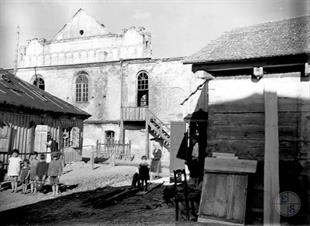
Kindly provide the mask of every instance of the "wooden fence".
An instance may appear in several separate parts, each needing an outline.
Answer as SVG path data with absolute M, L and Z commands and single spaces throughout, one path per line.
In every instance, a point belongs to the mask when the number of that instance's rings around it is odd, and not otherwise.
M 118 141 L 119 142 L 107 143 L 100 143 L 97 139 L 96 146 L 96 151 L 92 152 L 92 163 L 94 163 L 96 159 L 97 160 L 104 161 L 109 159 L 116 160 L 114 159 L 130 160 L 132 156 L 131 155 L 131 141 L 127 142 L 129 143 L 122 144 Z
M 64 150 L 64 160 L 66 164 L 69 163 L 77 161 L 81 161 L 82 159 L 81 153 L 80 149 L 66 148 Z

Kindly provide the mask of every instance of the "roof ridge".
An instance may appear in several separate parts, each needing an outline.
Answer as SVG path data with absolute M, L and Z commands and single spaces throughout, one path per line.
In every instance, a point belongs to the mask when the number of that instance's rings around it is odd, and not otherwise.
M 256 58 L 260 58 L 289 55 L 304 54 L 310 51 L 310 46 L 307 44 L 310 37 L 310 15 L 303 15 L 301 16 L 273 21 L 232 29 L 223 33 L 217 38 L 208 42 L 206 46 L 185 59 L 184 63 L 220 62 L 227 61 L 238 61 Z
M 268 26 L 272 25 L 276 23 L 276 24 L 283 23 L 288 23 L 286 22 L 296 20 L 309 17 L 310 19 L 310 14 L 308 15 L 309 14 L 301 16 L 300 16 L 288 18 L 277 20 L 273 20 L 265 22 L 260 22 L 255 24 L 243 26 L 244 27 L 237 27 L 230 30 L 224 32 L 225 35 L 225 33 L 238 32 L 244 32 L 244 30 L 246 30 L 250 28 L 252 29 L 257 28 L 259 28 L 263 26 Z

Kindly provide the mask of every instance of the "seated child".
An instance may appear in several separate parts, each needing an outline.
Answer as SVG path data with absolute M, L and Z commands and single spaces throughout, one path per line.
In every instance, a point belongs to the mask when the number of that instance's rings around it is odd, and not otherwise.
M 20 181 L 22 184 L 22 193 L 25 194 L 27 193 L 27 187 L 29 183 L 30 170 L 29 161 L 30 160 L 26 159 L 23 161 L 23 165 L 20 173 Z
M 2 161 L 0 161 L 0 191 L 4 190 L 2 188 L 2 184 L 4 181 L 5 176 L 5 172 L 4 165 Z
M 22 159 L 17 155 L 19 155 L 19 151 L 18 149 L 14 149 L 12 152 L 12 154 L 8 161 L 9 163 L 8 167 L 8 171 L 7 175 L 10 177 L 11 183 L 12 192 L 17 192 L 17 189 L 18 177 L 20 173 L 20 166 Z
M 30 190 L 31 193 L 36 193 L 36 176 L 37 176 L 36 174 L 37 166 L 39 162 L 38 158 L 38 154 L 37 152 L 33 152 L 30 157 L 30 187 L 31 185 Z
M 139 165 L 139 178 L 141 182 L 142 188 L 144 188 L 145 191 L 147 191 L 148 180 L 150 179 L 149 170 L 149 165 L 147 161 L 147 157 L 146 156 L 142 156 L 141 159 L 141 161 Z
M 135 188 L 140 187 L 140 182 L 139 173 L 136 172 L 133 176 L 132 183 L 132 188 Z
M 59 158 L 59 154 L 57 153 L 53 153 L 52 155 L 52 159 L 49 165 L 48 171 L 48 175 L 50 178 L 50 183 L 52 186 L 53 196 L 54 196 L 58 195 L 59 183 L 59 178 L 62 174 L 63 166 L 62 160 Z
M 45 159 L 45 155 L 43 154 L 40 155 L 40 160 L 37 165 L 36 174 L 36 186 L 38 191 L 42 190 L 44 184 L 47 176 L 48 167 L 48 163 L 46 163 Z

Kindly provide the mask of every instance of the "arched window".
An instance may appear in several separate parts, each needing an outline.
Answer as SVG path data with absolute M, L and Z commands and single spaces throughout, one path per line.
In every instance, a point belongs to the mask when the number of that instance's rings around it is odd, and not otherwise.
M 80 72 L 77 77 L 76 80 L 76 102 L 88 102 L 88 82 L 87 73 L 85 72 Z
M 139 107 L 143 107 L 148 106 L 149 95 L 148 94 L 148 74 L 144 71 L 142 71 L 138 73 L 138 87 L 137 92 L 138 90 L 137 97 L 137 104 Z
M 45 83 L 42 77 L 40 75 L 40 77 L 37 75 L 35 75 L 35 80 L 34 78 L 33 85 L 34 85 L 43 90 L 45 90 Z

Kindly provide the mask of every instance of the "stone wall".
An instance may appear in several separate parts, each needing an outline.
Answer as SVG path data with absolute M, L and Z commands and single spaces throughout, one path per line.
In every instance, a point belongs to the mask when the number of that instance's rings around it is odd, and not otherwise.
M 115 131 L 115 139 L 118 140 L 119 136 L 121 80 L 123 75 L 123 100 L 124 106 L 137 107 L 137 74 L 141 71 L 145 71 L 149 77 L 149 109 L 161 120 L 169 126 L 171 121 L 182 121 L 186 115 L 193 112 L 200 94 L 200 90 L 182 106 L 181 103 L 203 81 L 197 78 L 191 71 L 191 66 L 182 64 L 182 58 L 173 58 L 171 59 L 152 59 L 119 61 L 89 64 L 82 64 L 58 66 L 49 66 L 33 68 L 20 68 L 17 73 L 17 76 L 29 82 L 33 82 L 35 78 L 35 71 L 45 81 L 45 90 L 58 97 L 84 110 L 92 115 L 85 124 L 84 131 L 84 145 L 95 145 L 97 140 L 104 141 L 105 131 L 110 130 Z M 126 141 L 131 140 L 133 151 L 138 159 L 145 153 L 145 132 L 144 127 L 140 125 L 135 129 L 126 129 Z M 89 101 L 86 103 L 79 103 L 75 101 L 75 80 L 78 73 L 83 71 L 87 73 L 89 90 Z M 169 159 L 169 153 L 165 149 L 164 160 L 168 165 Z M 150 141 L 150 151 L 152 146 Z

